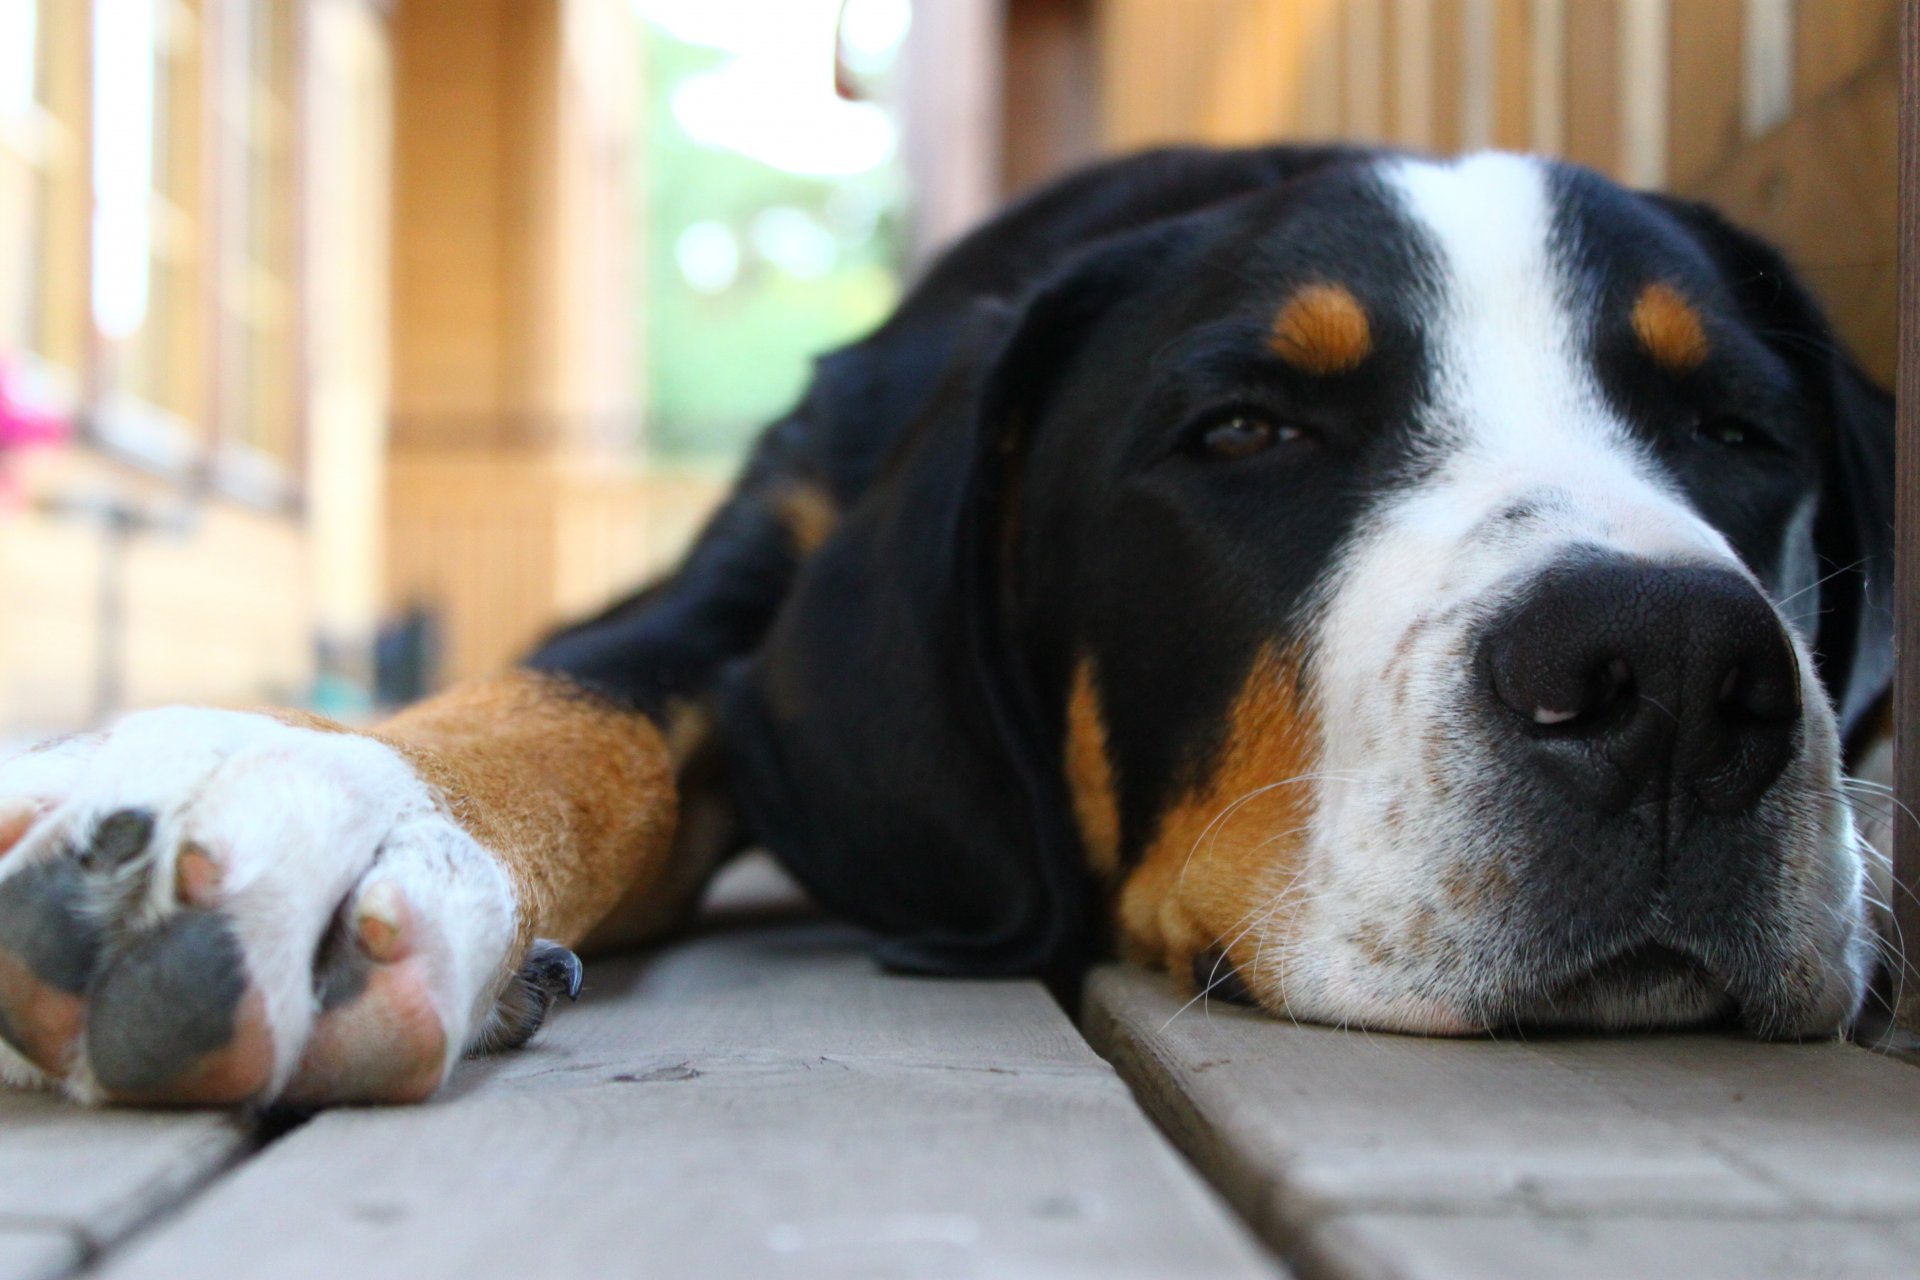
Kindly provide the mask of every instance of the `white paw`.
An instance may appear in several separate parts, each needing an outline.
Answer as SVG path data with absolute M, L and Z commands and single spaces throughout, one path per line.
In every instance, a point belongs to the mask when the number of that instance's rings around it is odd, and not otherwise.
M 415 1100 L 433 1092 L 506 991 L 524 1006 L 526 980 L 511 982 L 515 926 L 513 885 L 498 861 L 455 824 L 401 755 L 371 738 L 291 726 L 259 714 L 173 709 L 131 715 L 103 734 L 53 745 L 0 764 L 0 1073 L 17 1083 L 57 1083 L 78 1100 L 210 1104 Z M 538 996 L 578 974 L 549 951 L 536 957 L 533 1021 L 545 1008 Z

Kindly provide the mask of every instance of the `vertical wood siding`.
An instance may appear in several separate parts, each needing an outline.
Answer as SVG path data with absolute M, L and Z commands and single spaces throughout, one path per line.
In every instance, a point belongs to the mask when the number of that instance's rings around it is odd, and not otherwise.
M 1899 434 L 1897 466 L 1896 633 L 1900 638 L 1895 693 L 1895 794 L 1902 802 L 1895 812 L 1912 819 L 1920 791 L 1920 648 L 1911 639 L 1920 623 L 1920 5 L 1907 4 L 1902 21 L 1903 70 L 1899 110 L 1899 201 L 1901 353 L 1898 384 Z M 1905 1030 L 1920 1038 L 1920 982 L 1913 981 L 1913 964 L 1920 959 L 1920 857 L 1920 822 L 1895 820 L 1893 909 L 1908 962 L 1898 1015 Z
M 1893 374 L 1893 184 L 1898 0 L 1101 0 L 1097 15 L 1102 144 L 1113 151 L 1176 141 L 1236 143 L 1278 139 L 1376 141 L 1444 152 L 1499 146 L 1563 156 L 1629 183 L 1708 199 L 1788 248 L 1875 375 L 1890 382 Z

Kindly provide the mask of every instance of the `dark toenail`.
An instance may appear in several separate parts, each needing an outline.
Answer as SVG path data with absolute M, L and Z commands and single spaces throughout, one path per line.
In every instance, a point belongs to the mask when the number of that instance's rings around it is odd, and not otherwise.
M 154 817 L 150 811 L 130 808 L 117 811 L 103 818 L 95 828 L 92 843 L 83 855 L 83 861 L 91 870 L 113 870 L 143 853 L 151 842 L 154 826 Z
M 521 969 L 523 977 L 552 996 L 564 994 L 571 1000 L 577 1000 L 583 979 L 583 965 L 571 949 L 541 938 L 533 943 Z
M 183 910 L 153 929 L 137 936 L 111 959 L 93 994 L 86 1030 L 88 1058 L 99 1082 L 114 1094 L 143 1094 L 166 1087 L 210 1053 L 228 1046 L 235 1033 L 236 1011 L 247 989 L 244 954 L 226 918 L 215 911 Z
M 1192 963 L 1192 976 L 1197 989 L 1209 999 L 1219 999 L 1232 1004 L 1254 1006 L 1257 1002 L 1241 976 L 1238 967 L 1218 950 L 1210 949 L 1197 954 Z
M 77 863 L 65 858 L 33 865 L 0 883 L 0 946 L 14 953 L 41 981 L 70 994 L 82 994 L 95 968 L 100 950 L 100 928 L 82 909 L 85 890 L 84 875 Z
M 488 1053 L 524 1045 L 541 1027 L 555 997 L 564 994 L 570 999 L 577 998 L 583 975 L 581 963 L 569 949 L 549 940 L 536 940 L 498 999 L 494 1012 L 483 1032 L 480 1048 Z

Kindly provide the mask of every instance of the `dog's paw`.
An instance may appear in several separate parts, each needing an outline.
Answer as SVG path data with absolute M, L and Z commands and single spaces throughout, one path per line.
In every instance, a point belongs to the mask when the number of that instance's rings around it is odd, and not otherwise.
M 411 1101 L 431 1094 L 470 1042 L 510 1043 L 531 1033 L 553 992 L 578 987 L 577 962 L 561 949 L 537 944 L 515 974 L 515 890 L 504 868 L 450 817 L 400 754 L 370 737 L 293 726 L 260 714 L 172 709 L 131 715 L 104 734 L 59 741 L 0 765 L 0 1074 L 16 1084 L 58 1085 L 80 1101 L 210 1105 Z

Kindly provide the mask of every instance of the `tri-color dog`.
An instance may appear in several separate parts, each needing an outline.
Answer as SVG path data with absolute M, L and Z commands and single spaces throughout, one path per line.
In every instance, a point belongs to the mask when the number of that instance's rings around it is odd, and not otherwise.
M 1447 1035 L 1542 1023 L 1617 1028 L 1727 1021 L 1775 1038 L 1837 1034 L 1861 1006 L 1874 956 L 1866 857 L 1842 769 L 1874 727 L 1889 684 L 1890 402 L 1857 372 L 1777 253 L 1696 205 L 1622 190 L 1582 170 L 1498 154 L 1446 162 L 1337 148 L 1159 152 L 1101 167 L 1044 190 L 949 251 L 878 333 L 823 360 L 804 403 L 767 431 L 735 491 L 673 576 L 544 644 L 520 673 L 446 693 L 364 734 L 290 714 L 154 710 L 11 761 L 0 786 L 0 1064 L 11 1081 L 59 1086 L 79 1100 L 214 1104 L 422 1099 L 466 1050 L 519 1043 L 580 972 L 569 948 L 625 945 L 672 928 L 721 859 L 749 843 L 769 846 L 823 904 L 875 930 L 886 962 L 915 971 L 1065 974 L 1106 946 L 1292 1018 Z

